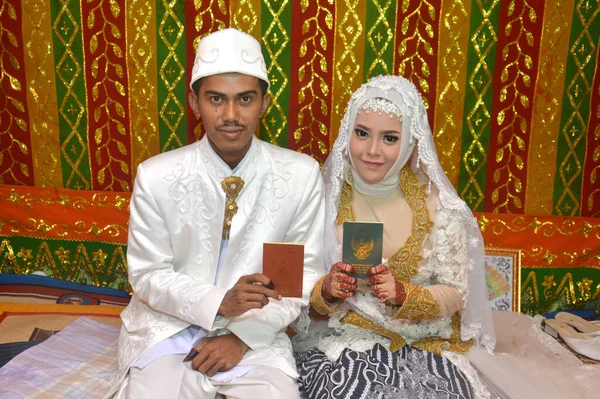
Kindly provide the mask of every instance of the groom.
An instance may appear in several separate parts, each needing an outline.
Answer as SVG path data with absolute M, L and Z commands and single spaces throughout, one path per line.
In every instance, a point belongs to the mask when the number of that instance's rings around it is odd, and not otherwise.
M 301 307 L 306 306 L 314 284 L 324 272 L 323 258 L 324 188 L 318 163 L 308 156 L 263 142 L 255 137 L 256 128 L 270 101 L 268 76 L 260 45 L 253 37 L 234 29 L 227 29 L 207 35 L 199 43 L 191 77 L 189 101 L 195 116 L 202 120 L 206 134 L 200 141 L 146 160 L 139 166 L 132 196 L 127 257 L 130 282 L 134 291 L 131 302 L 121 315 L 123 322 L 119 343 L 119 374 L 110 393 L 120 398 L 214 398 L 217 394 L 239 398 L 298 398 L 297 373 L 286 328 L 300 315 Z M 276 290 L 268 288 L 270 279 L 262 274 L 262 250 L 264 242 L 303 242 L 304 246 L 303 298 L 282 298 Z

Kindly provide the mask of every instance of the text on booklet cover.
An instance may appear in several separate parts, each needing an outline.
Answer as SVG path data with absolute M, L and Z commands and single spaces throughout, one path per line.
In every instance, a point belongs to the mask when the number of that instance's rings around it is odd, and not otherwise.
M 383 228 L 383 223 L 371 222 L 344 222 L 343 227 L 343 243 L 342 258 L 343 262 L 353 265 L 357 273 L 352 275 L 357 278 L 368 278 L 367 272 L 370 268 L 379 264 L 382 262 Z
M 270 278 L 275 285 L 275 289 L 284 297 L 294 297 L 301 298 L 303 286 L 304 252 L 304 245 L 297 243 L 263 243 L 263 274 Z

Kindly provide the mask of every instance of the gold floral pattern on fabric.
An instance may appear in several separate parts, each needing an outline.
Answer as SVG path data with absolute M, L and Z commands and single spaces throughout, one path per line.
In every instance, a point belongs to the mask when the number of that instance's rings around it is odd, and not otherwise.
M 356 0 L 335 1 L 335 17 L 332 22 L 334 34 L 334 55 L 332 61 L 333 76 L 332 85 L 332 97 L 333 101 L 329 129 L 331 133 L 330 143 L 334 142 L 341 124 L 347 104 L 354 90 L 358 88 L 362 82 L 363 76 L 362 61 L 365 57 L 365 33 L 366 28 L 363 16 L 365 16 L 368 2 Z
M 441 354 L 445 350 L 462 354 L 467 353 L 473 344 L 473 340 L 462 341 L 460 329 L 461 321 L 460 313 L 456 312 L 452 317 L 451 323 L 452 331 L 451 337 L 447 339 L 436 337 L 429 337 L 414 341 L 410 345 L 416 348 L 437 354 Z M 403 347 L 406 343 L 405 339 L 398 334 L 382 327 L 355 312 L 350 311 L 339 322 L 352 325 L 375 332 L 391 340 L 390 351 L 394 352 Z
M 33 166 L 29 157 L 29 145 L 24 143 L 30 140 L 30 128 L 27 110 L 27 88 L 25 72 L 22 68 L 23 59 L 19 63 L 20 55 L 25 51 L 22 39 L 21 30 L 26 27 L 19 24 L 18 20 L 23 18 L 19 1 L 16 8 L 8 1 L 3 0 L 0 13 L 3 19 L 0 25 L 0 34 L 4 42 L 0 48 L 0 83 L 3 100 L 0 100 L 0 160 L 2 167 L 0 174 L 0 184 L 34 185 L 34 175 Z
M 519 81 L 528 82 L 535 81 L 532 70 L 540 44 L 537 38 L 541 37 L 541 25 L 537 20 L 539 16 L 534 8 L 525 1 L 512 3 L 509 7 L 507 29 L 518 37 L 527 37 L 528 46 L 522 46 L 516 41 L 505 41 L 499 38 L 497 51 L 502 54 L 501 59 L 496 59 L 496 68 L 501 71 L 501 81 L 493 99 L 494 107 L 492 120 L 495 125 L 496 143 L 489 148 L 489 162 L 488 171 L 493 170 L 493 179 L 486 181 L 486 190 L 490 190 L 492 205 L 487 201 L 485 207 L 495 213 L 522 213 L 525 199 L 524 181 L 526 181 L 525 167 L 528 153 L 526 148 L 531 136 L 532 107 L 534 92 Z M 502 180 L 497 176 L 509 176 Z M 501 100 L 496 103 L 496 97 Z
M 600 257 L 597 249 L 586 247 L 581 248 L 580 251 L 557 250 L 556 253 L 552 248 L 548 248 L 538 245 L 534 245 L 531 250 L 523 249 L 523 254 L 529 259 L 538 261 L 538 265 L 528 264 L 527 267 L 532 268 L 577 268 L 586 267 L 599 268 L 600 264 Z M 590 264 L 586 265 L 582 264 L 582 260 Z M 596 262 L 593 262 L 594 257 L 596 257 Z
M 440 15 L 438 52 L 439 51 L 437 71 L 438 87 L 436 97 L 434 125 L 431 126 L 438 153 L 440 163 L 451 183 L 456 187 L 458 183 L 461 152 L 461 135 L 463 128 L 465 91 L 461 88 L 465 87 L 466 77 L 466 68 L 469 38 L 469 10 L 471 10 L 471 0 L 449 0 L 441 2 L 439 10 Z
M 127 46 L 124 22 L 127 16 L 122 2 L 102 0 L 93 5 L 88 2 L 82 4 L 82 16 L 88 14 L 82 26 L 82 38 L 84 46 L 84 62 L 89 68 L 89 73 L 85 74 L 86 86 L 86 102 L 84 106 L 88 111 L 87 149 L 90 161 L 92 180 L 92 189 L 111 191 L 131 191 L 131 165 L 129 116 L 128 112 L 129 92 L 126 73 L 127 64 L 125 55 Z
M 72 197 L 66 194 L 61 193 L 57 196 L 54 191 L 48 191 L 42 192 L 38 197 L 29 193 L 20 194 L 15 190 L 11 188 L 9 196 L 2 197 L 2 191 L 0 191 L 0 201 L 8 201 L 17 206 L 22 206 L 28 208 L 32 208 L 35 202 L 42 205 L 51 205 L 58 204 L 68 208 L 80 211 L 84 211 L 86 206 L 93 207 L 98 207 L 113 206 L 121 210 L 129 210 L 129 199 L 117 194 L 113 199 L 111 193 L 98 192 L 92 196 L 91 201 L 81 197 Z
M 265 1 L 262 9 L 261 22 L 268 22 L 261 44 L 267 56 L 267 72 L 271 85 L 270 89 L 271 100 L 261 121 L 261 138 L 275 145 L 280 135 L 287 134 L 288 124 L 287 114 L 285 105 L 288 100 L 285 96 L 285 92 L 289 89 L 289 78 L 285 72 L 285 64 L 287 59 L 291 38 L 291 28 L 280 19 L 282 12 L 289 6 L 287 0 L 281 1 Z
M 419 319 L 423 319 L 427 320 L 432 319 L 438 316 L 440 312 L 440 308 L 439 304 L 425 287 L 407 282 L 402 282 L 406 293 L 406 299 L 399 312 L 393 317 L 396 318 L 414 320 Z
M 388 266 L 398 281 L 410 281 L 412 275 L 416 274 L 418 270 L 418 262 L 423 258 L 420 254 L 425 239 L 430 232 L 434 223 L 430 220 L 429 211 L 427 207 L 427 196 L 425 185 L 419 187 L 419 182 L 414 172 L 410 168 L 406 167 L 400 171 L 400 185 L 405 194 L 406 200 L 410 207 L 413 213 L 412 222 L 412 233 L 405 243 L 388 261 Z
M 323 314 L 330 314 L 334 313 L 338 311 L 343 301 L 341 300 L 335 303 L 331 303 L 325 300 L 322 295 L 322 286 L 325 279 L 327 275 L 321 277 L 319 281 L 315 285 L 311 293 L 310 302 L 312 306 L 318 313 Z
M 79 235 L 91 235 L 99 237 L 105 233 L 112 237 L 119 237 L 122 233 L 126 238 L 128 230 L 127 225 L 116 224 L 112 224 L 101 226 L 97 222 L 93 222 L 88 226 L 87 222 L 82 220 L 75 221 L 73 226 L 65 224 L 52 223 L 48 223 L 42 219 L 38 220 L 33 218 L 29 218 L 23 222 L 15 220 L 0 220 L 0 231 L 4 230 L 6 225 L 12 236 L 26 232 L 41 234 L 45 236 L 51 234 L 63 238 L 74 238 Z
M 293 132 L 294 142 L 298 145 L 297 151 L 309 153 L 317 160 L 329 153 L 330 133 L 328 127 L 330 120 L 329 114 L 332 106 L 331 101 L 331 82 L 329 77 L 333 55 L 334 30 L 333 23 L 333 17 L 335 13 L 335 5 L 325 2 L 317 2 L 316 7 L 303 0 L 300 5 L 306 24 L 314 21 L 316 30 L 302 28 L 302 33 L 298 40 L 300 45 L 295 55 L 302 62 L 295 77 L 290 75 L 290 86 L 294 87 L 295 81 L 299 85 L 297 121 L 294 120 L 297 115 L 290 115 L 290 127 L 296 126 Z
M 459 312 L 457 312 L 452 316 L 451 323 L 452 332 L 449 339 L 444 339 L 436 337 L 428 337 L 412 342 L 411 345 L 416 348 L 437 354 L 441 354 L 442 351 L 446 350 L 461 354 L 467 353 L 473 345 L 473 340 L 462 341 L 461 336 L 461 316 Z
M 160 85 L 164 85 L 168 93 L 166 97 L 159 97 L 159 123 L 168 129 L 161 135 L 161 152 L 182 147 L 186 144 L 182 140 L 185 130 L 185 114 L 186 104 L 181 102 L 181 95 L 185 96 L 185 90 L 177 90 L 186 79 L 185 72 L 185 62 L 179 49 L 185 39 L 185 16 L 178 11 L 184 4 L 162 0 L 158 9 L 157 16 L 160 20 L 157 33 L 157 60 L 160 64 L 159 67 Z M 168 52 L 164 58 L 160 56 L 163 49 Z
M 85 133 L 87 129 L 86 102 L 85 94 L 76 89 L 80 85 L 84 85 L 86 77 L 85 68 L 83 57 L 84 51 L 80 39 L 84 21 L 78 18 L 71 11 L 69 2 L 56 3 L 56 16 L 52 26 L 54 42 L 55 42 L 54 52 L 59 51 L 61 55 L 60 60 L 55 66 L 57 93 L 62 93 L 58 102 L 58 107 L 60 135 L 56 137 L 60 142 L 61 160 L 63 176 L 63 188 L 90 189 L 91 185 L 88 155 L 88 139 Z
M 592 151 L 588 151 L 586 147 L 587 137 L 591 137 L 591 129 L 587 126 L 590 110 L 589 104 L 581 99 L 592 97 L 595 90 L 591 72 L 596 64 L 594 57 L 597 52 L 598 40 L 598 5 L 596 1 L 596 10 L 590 2 L 578 1 L 576 15 L 573 19 L 582 28 L 570 31 L 571 41 L 568 57 L 575 62 L 567 62 L 567 70 L 572 69 L 565 77 L 560 131 L 556 141 L 556 147 L 560 148 L 557 158 L 557 171 L 553 194 L 553 213 L 558 215 L 573 216 L 580 215 L 583 207 L 581 202 L 587 200 L 582 192 L 582 180 L 585 171 L 586 157 L 590 157 Z M 593 159 L 597 160 L 597 152 L 594 151 Z M 596 130 L 593 135 L 598 138 Z M 592 175 L 596 174 L 595 170 Z
M 397 351 L 403 347 L 406 343 L 405 339 L 399 335 L 380 326 L 353 311 L 349 311 L 346 315 L 344 315 L 340 321 L 341 323 L 353 325 L 367 330 L 373 331 L 381 335 L 390 339 L 391 341 L 389 350 L 393 352 Z
M 460 0 L 431 1 L 349 0 L 340 1 L 182 0 L 79 1 L 5 0 L 2 31 L 9 44 L 1 48 L 5 101 L 0 105 L 6 126 L 1 127 L 3 167 L 2 183 L 57 188 L 98 189 L 100 175 L 109 187 L 132 186 L 138 164 L 152 155 L 201 139 L 201 123 L 186 112 L 187 76 L 200 37 L 227 27 L 237 27 L 262 41 L 273 90 L 272 106 L 261 122 L 259 137 L 276 139 L 278 145 L 313 156 L 322 164 L 335 141 L 348 100 L 362 82 L 388 72 L 405 76 L 416 84 L 435 117 L 430 116 L 440 162 L 461 197 L 476 211 L 502 210 L 505 202 L 527 215 L 568 215 L 588 217 L 600 215 L 598 175 L 598 74 L 593 71 L 598 62 L 598 1 L 576 0 L 515 2 Z
M 302 29 L 301 36 L 297 38 L 300 45 L 296 53 L 292 52 L 301 62 L 296 74 L 290 75 L 290 84 L 293 88 L 296 81 L 299 87 L 297 97 L 298 102 L 297 121 L 295 119 L 296 115 L 291 115 L 289 124 L 292 129 L 296 126 L 293 132 L 294 142 L 298 145 L 297 151 L 309 153 L 317 160 L 327 155 L 329 151 L 330 135 L 329 127 L 330 118 L 332 83 L 329 78 L 331 71 L 330 61 L 333 57 L 334 30 L 333 21 L 335 10 L 335 4 L 324 2 L 317 2 L 316 7 L 307 1 L 302 1 L 300 5 L 305 23 L 314 23 L 316 29 Z
M 261 37 L 260 27 L 261 17 L 260 19 L 261 4 L 261 0 L 242 0 L 235 8 L 231 10 L 229 17 L 230 17 L 230 26 L 247 33 L 259 40 Z
M 481 176 L 485 174 L 485 169 L 488 160 L 487 147 L 482 146 L 488 136 L 491 117 L 491 96 L 493 76 L 491 67 L 494 63 L 493 56 L 497 41 L 497 31 L 499 27 L 492 23 L 491 19 L 500 7 L 500 0 L 494 0 L 486 3 L 477 2 L 476 5 L 483 18 L 472 19 L 478 26 L 472 30 L 473 34 L 470 38 L 467 54 L 472 53 L 467 62 L 467 82 L 464 96 L 473 98 L 473 102 L 466 102 L 463 138 L 468 144 L 467 149 L 462 151 L 461 164 L 459 174 L 466 177 L 459 180 L 458 190 L 460 197 L 464 199 L 473 211 L 480 208 L 485 197 Z
M 436 354 L 441 355 L 443 351 L 450 349 L 450 343 L 446 340 L 434 337 L 427 337 L 429 338 L 424 338 L 417 341 L 412 342 L 411 345 L 415 348 L 427 351 Z
M 126 25 L 128 63 L 127 61 L 129 96 L 129 113 L 131 120 L 130 136 L 132 163 L 132 177 L 135 178 L 136 166 L 144 160 L 160 152 L 158 111 L 158 102 L 149 100 L 147 93 L 154 93 L 158 91 L 157 82 L 158 77 L 157 64 L 156 31 L 156 12 L 152 3 L 146 0 L 131 0 L 127 8 Z
M 557 160 L 558 145 L 548 145 L 548 143 L 557 143 L 560 127 L 564 85 L 567 74 L 566 64 L 569 53 L 569 39 L 573 15 L 575 8 L 575 0 L 565 0 L 561 1 L 546 1 L 544 5 L 543 18 L 541 18 L 542 28 L 538 50 L 540 55 L 537 80 L 536 78 L 533 93 L 545 93 L 534 97 L 529 144 L 530 152 L 527 161 L 527 173 L 525 206 L 524 213 L 532 215 L 552 214 L 553 202 L 553 191 L 549 188 L 554 186 L 557 169 Z
M 376 58 L 370 64 L 365 63 L 365 77 L 367 81 L 374 76 L 394 74 L 393 57 L 388 56 L 393 52 L 394 42 L 394 31 L 392 25 L 396 22 L 388 17 L 393 11 L 391 9 L 395 6 L 394 2 L 387 0 L 373 1 L 373 8 L 370 8 L 375 12 L 373 16 L 374 22 L 365 24 L 365 52 L 374 53 Z M 424 65 L 423 70 L 428 70 L 428 66 Z
M 452 317 L 451 324 L 453 332 L 449 340 L 450 345 L 449 350 L 458 353 L 467 353 L 473 344 L 473 340 L 462 341 L 461 336 L 461 316 L 460 312 L 456 312 Z
M 398 63 L 395 74 L 402 76 L 415 83 L 419 90 L 423 94 L 422 99 L 426 109 L 430 108 L 430 100 L 436 97 L 428 98 L 435 86 L 436 78 L 431 76 L 435 66 L 429 64 L 433 61 L 430 56 L 439 41 L 437 29 L 430 22 L 437 21 L 439 14 L 440 3 L 433 7 L 428 0 L 414 1 L 408 1 L 404 0 L 398 13 L 398 17 L 401 21 L 401 29 L 396 40 Z M 432 12 L 433 8 L 437 11 Z
M 452 334 L 449 339 L 445 339 L 433 337 L 424 338 L 417 341 L 412 342 L 411 346 L 419 349 L 438 354 L 445 350 L 461 354 L 465 354 L 469 351 L 473 344 L 473 340 L 471 339 L 467 341 L 462 341 L 461 338 L 460 326 L 461 320 L 460 314 L 457 312 L 452 318 Z
M 600 223 L 593 225 L 586 220 L 580 227 L 577 226 L 581 223 L 571 218 L 560 218 L 560 225 L 552 221 L 541 218 L 534 217 L 529 223 L 528 218 L 521 216 L 514 217 L 511 221 L 507 222 L 501 219 L 491 219 L 485 215 L 481 215 L 478 219 L 478 224 L 483 234 L 489 229 L 495 235 L 501 235 L 505 233 L 517 233 L 529 230 L 535 234 L 539 234 L 547 238 L 552 237 L 556 234 L 564 236 L 568 236 L 580 234 L 586 238 L 595 236 L 600 240 Z
M 31 137 L 31 152 L 33 159 L 35 185 L 43 187 L 62 187 L 62 171 L 60 161 L 60 143 L 56 140 L 49 140 L 58 130 L 58 106 L 54 90 L 56 86 L 55 73 L 47 73 L 54 69 L 54 58 L 52 52 L 42 50 L 52 48 L 51 9 L 51 3 L 45 0 L 24 0 L 22 6 L 23 40 L 25 44 L 25 75 L 28 79 L 27 102 L 30 123 Z
M 352 205 L 353 196 L 352 188 L 348 183 L 344 183 L 341 193 L 340 197 L 340 201 L 338 205 L 338 211 L 335 223 L 339 225 L 343 224 L 344 222 L 355 221 L 356 219 Z
M 225 218 L 223 224 L 222 239 L 228 239 L 233 217 L 238 212 L 238 206 L 235 200 L 244 186 L 244 182 L 239 176 L 229 176 L 222 181 L 221 185 L 225 193 L 227 198 L 225 206 Z

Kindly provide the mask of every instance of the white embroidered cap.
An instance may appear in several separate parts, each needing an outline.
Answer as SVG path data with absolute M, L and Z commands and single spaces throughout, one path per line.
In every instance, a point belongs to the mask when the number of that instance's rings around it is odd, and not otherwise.
M 236 29 L 230 28 L 214 32 L 206 36 L 199 41 L 198 47 L 193 67 L 189 86 L 193 91 L 192 84 L 201 78 L 218 74 L 234 72 L 253 76 L 265 81 L 270 86 L 267 73 L 267 69 L 261 49 L 260 43 L 252 36 Z

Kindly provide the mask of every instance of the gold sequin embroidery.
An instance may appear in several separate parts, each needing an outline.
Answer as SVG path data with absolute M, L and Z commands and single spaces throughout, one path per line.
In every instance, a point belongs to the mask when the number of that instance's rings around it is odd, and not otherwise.
M 352 187 L 348 183 L 344 183 L 341 194 L 340 199 L 338 206 L 338 212 L 335 223 L 338 225 L 340 225 L 348 221 L 355 221 L 356 219 L 353 209 L 352 204 L 353 198 Z
M 425 338 L 411 343 L 411 346 L 419 349 L 438 354 L 445 350 L 448 350 L 456 353 L 463 354 L 467 353 L 471 347 L 473 343 L 472 339 L 467 341 L 462 341 L 460 329 L 461 321 L 461 317 L 459 312 L 456 312 L 452 317 L 451 323 L 452 331 L 451 337 L 447 340 L 439 338 L 431 337 Z
M 419 182 L 414 172 L 410 168 L 404 167 L 400 173 L 400 185 L 405 194 L 406 199 L 413 213 L 412 224 L 412 233 L 405 243 L 388 261 L 388 266 L 392 271 L 398 281 L 410 281 L 412 275 L 416 274 L 418 270 L 418 262 L 423 258 L 420 254 L 424 240 L 431 231 L 433 224 L 430 219 L 429 212 L 427 205 L 427 196 L 425 185 L 419 187 Z
M 420 319 L 430 320 L 438 316 L 440 312 L 440 308 L 439 304 L 425 287 L 407 282 L 402 282 L 406 293 L 406 299 L 398 313 L 393 317 L 396 318 L 407 319 L 411 320 Z
M 401 336 L 382 327 L 362 316 L 353 311 L 349 311 L 346 315 L 344 315 L 340 321 L 340 323 L 353 325 L 364 329 L 373 331 L 391 340 L 390 347 L 390 351 L 394 352 L 402 348 L 407 342 Z
M 436 354 L 441 355 L 442 351 L 450 349 L 450 343 L 446 340 L 435 337 L 427 337 L 411 343 L 412 347 Z

